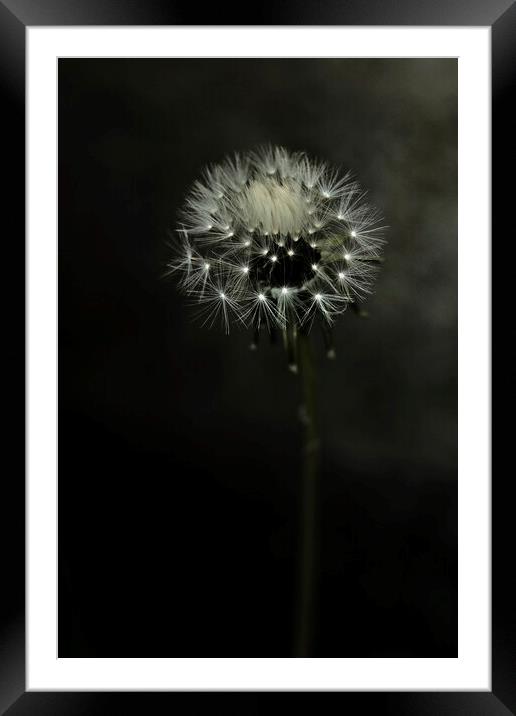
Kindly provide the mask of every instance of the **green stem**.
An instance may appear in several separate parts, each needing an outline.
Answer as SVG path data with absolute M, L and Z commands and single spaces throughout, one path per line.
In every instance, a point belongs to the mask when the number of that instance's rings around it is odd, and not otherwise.
M 316 404 L 316 378 L 311 343 L 307 333 L 299 331 L 297 335 L 297 352 L 303 390 L 305 437 L 301 495 L 301 506 L 299 564 L 299 578 L 298 593 L 299 601 L 295 640 L 295 657 L 309 657 L 313 644 L 315 587 L 316 541 L 317 533 L 317 494 L 319 467 L 320 444 L 318 432 Z

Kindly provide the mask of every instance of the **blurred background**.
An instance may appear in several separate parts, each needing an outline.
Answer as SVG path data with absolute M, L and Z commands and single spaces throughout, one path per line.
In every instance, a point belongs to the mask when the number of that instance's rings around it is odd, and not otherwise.
M 455 657 L 457 648 L 457 60 L 355 59 L 64 59 L 59 66 L 59 657 L 290 656 L 293 640 L 302 430 L 298 415 L 301 393 L 298 378 L 288 372 L 282 347 L 262 343 L 258 352 L 249 352 L 250 334 L 201 328 L 171 281 L 160 278 L 167 255 L 166 240 L 188 187 L 205 165 L 271 141 L 353 171 L 389 224 L 386 258 L 364 320 L 348 311 L 336 326 L 337 361 L 326 360 L 319 331 L 314 330 L 323 436 L 315 657 Z

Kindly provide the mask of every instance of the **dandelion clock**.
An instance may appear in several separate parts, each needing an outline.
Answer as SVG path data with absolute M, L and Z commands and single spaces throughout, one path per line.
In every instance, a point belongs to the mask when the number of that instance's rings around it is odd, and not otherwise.
M 313 636 L 314 573 L 317 520 L 316 511 L 320 447 L 321 442 L 317 424 L 315 368 L 310 341 L 316 325 L 321 328 L 328 358 L 336 358 L 332 335 L 333 324 L 350 307 L 363 316 L 362 304 L 372 290 L 384 243 L 380 212 L 368 203 L 364 192 L 350 173 L 344 173 L 301 152 L 292 153 L 281 147 L 268 147 L 245 155 L 236 154 L 217 165 L 208 167 L 190 189 L 180 212 L 166 272 L 178 276 L 178 285 L 192 307 L 192 314 L 206 327 L 218 326 L 227 333 L 236 327 L 251 331 L 251 348 L 256 349 L 265 335 L 282 334 L 289 370 L 300 375 L 303 399 L 302 418 L 305 425 L 304 468 L 300 485 L 302 512 L 298 545 L 299 573 L 294 656 L 310 656 Z

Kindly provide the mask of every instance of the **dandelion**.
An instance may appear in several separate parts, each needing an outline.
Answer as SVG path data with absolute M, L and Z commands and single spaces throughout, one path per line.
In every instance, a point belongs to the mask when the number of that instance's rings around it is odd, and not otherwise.
M 328 358 L 334 359 L 336 355 L 331 332 L 332 323 L 350 306 L 362 316 L 361 302 L 371 293 L 384 242 L 380 212 L 366 202 L 364 193 L 350 174 L 339 171 L 300 152 L 292 153 L 281 147 L 269 146 L 245 155 L 236 154 L 217 165 L 205 169 L 202 178 L 193 184 L 184 202 L 167 272 L 179 275 L 179 286 L 191 301 L 204 325 L 221 323 L 227 333 L 233 325 L 253 329 L 252 349 L 256 349 L 261 331 L 282 331 L 289 367 L 292 373 L 300 372 L 303 385 L 305 437 L 301 506 L 302 512 L 302 539 L 300 547 L 299 604 L 297 620 L 295 656 L 310 656 L 314 593 L 314 562 L 316 523 L 315 499 L 320 450 L 315 391 L 315 371 L 309 335 L 315 323 L 321 324 Z
M 245 155 L 236 154 L 218 165 L 207 168 L 201 179 L 194 183 L 187 196 L 181 211 L 174 252 L 168 268 L 180 275 L 180 287 L 195 303 L 206 304 L 209 316 L 214 288 L 224 284 L 231 311 L 215 311 L 213 320 L 220 320 L 227 333 L 233 325 L 257 328 L 264 325 L 269 330 L 311 326 L 317 319 L 329 325 L 353 303 L 364 299 L 371 291 L 383 244 L 381 218 L 378 212 L 364 201 L 365 196 L 349 173 L 343 174 L 299 152 L 291 153 L 280 147 L 268 147 Z M 265 324 L 249 307 L 261 292 L 275 308 Z M 324 295 L 324 301 L 314 303 L 313 296 L 320 292 Z M 286 284 L 289 288 L 287 303 L 280 289 Z M 236 277 L 240 267 L 245 267 L 245 280 Z

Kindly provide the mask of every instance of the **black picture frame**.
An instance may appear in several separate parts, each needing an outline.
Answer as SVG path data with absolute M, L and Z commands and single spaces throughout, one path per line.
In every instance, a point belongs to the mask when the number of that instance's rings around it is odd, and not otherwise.
M 103 0 L 102 4 L 81 0 L 0 0 L 0 86 L 3 127 L 3 173 L 5 178 L 3 223 L 5 272 L 4 327 L 8 365 L 4 381 L 4 416 L 8 418 L 9 432 L 4 454 L 11 458 L 13 467 L 4 471 L 1 490 L 4 516 L 0 522 L 3 551 L 3 594 L 5 601 L 0 628 L 0 714 L 7 712 L 12 716 L 109 713 L 146 712 L 175 707 L 179 693 L 54 693 L 25 691 L 25 656 L 24 479 L 22 426 L 24 422 L 24 348 L 25 118 L 25 32 L 27 26 L 88 25 L 191 25 L 201 17 L 204 25 L 371 25 L 492 26 L 492 207 L 493 213 L 492 234 L 501 245 L 493 244 L 493 281 L 498 290 L 493 296 L 493 327 L 492 380 L 493 407 L 508 416 L 512 397 L 511 378 L 514 355 L 509 351 L 511 323 L 503 320 L 508 302 L 514 243 L 503 239 L 511 236 L 510 217 L 514 182 L 508 178 L 515 147 L 510 101 L 516 82 L 516 3 L 507 0 L 473 3 L 462 0 L 403 0 L 378 0 L 318 3 L 314 1 L 296 5 L 292 2 L 260 4 L 254 15 L 216 4 L 205 10 L 198 5 L 160 0 Z M 492 472 L 492 692 L 402 692 L 398 693 L 340 692 L 341 706 L 355 712 L 370 708 L 378 713 L 424 715 L 461 714 L 491 716 L 516 713 L 516 623 L 513 616 L 516 593 L 512 548 L 514 544 L 509 453 L 511 420 L 509 416 L 499 420 L 494 445 L 501 470 Z M 191 710 L 207 708 L 206 694 L 196 695 L 190 705 Z M 246 696 L 245 711 L 263 709 L 261 693 L 252 704 Z

